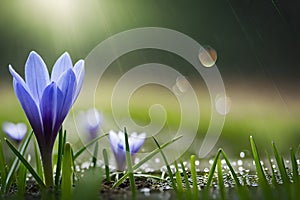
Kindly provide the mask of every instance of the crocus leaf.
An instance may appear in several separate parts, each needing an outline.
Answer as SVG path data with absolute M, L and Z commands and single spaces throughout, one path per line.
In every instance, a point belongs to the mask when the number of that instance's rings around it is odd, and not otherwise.
M 4 191 L 7 193 L 9 190 L 12 183 L 13 178 L 15 173 L 15 171 L 19 163 L 19 159 L 16 157 L 13 162 L 7 175 L 4 187 Z M 24 155 L 29 143 L 31 138 L 33 134 L 33 131 L 31 131 L 31 132 L 26 138 L 22 144 L 20 148 L 20 154 L 23 155 Z
M 73 164 L 72 159 L 72 152 L 70 143 L 67 142 L 65 145 L 64 152 L 63 160 L 62 175 L 62 183 L 61 187 L 62 195 L 62 199 L 71 199 L 72 185 Z
M 32 175 L 34 177 L 41 189 L 45 189 L 46 187 L 45 185 L 39 176 L 27 161 L 13 145 L 5 138 L 5 140 L 8 145 L 13 152 L 19 159 L 24 165 Z
M 109 134 L 105 134 L 103 135 L 98 137 L 93 140 L 86 145 L 84 146 L 80 149 L 74 154 L 73 160 L 77 160 L 75 159 L 82 154 L 87 148 L 96 142 L 100 139 L 108 135 Z

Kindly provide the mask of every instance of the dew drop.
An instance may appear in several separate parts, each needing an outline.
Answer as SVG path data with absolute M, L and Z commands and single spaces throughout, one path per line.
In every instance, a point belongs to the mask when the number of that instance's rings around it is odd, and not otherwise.
M 245 157 L 245 153 L 244 152 L 240 152 L 240 158 L 244 158 Z
M 160 159 L 159 158 L 155 158 L 155 163 L 160 163 Z
M 243 161 L 242 160 L 238 160 L 237 163 L 239 166 L 243 165 Z
M 210 67 L 214 66 L 217 59 L 217 53 L 211 46 L 207 45 L 208 46 L 204 46 L 199 49 L 199 53 L 198 56 L 199 60 L 204 67 Z
M 222 165 L 225 165 L 226 163 L 225 159 L 222 159 L 221 162 Z

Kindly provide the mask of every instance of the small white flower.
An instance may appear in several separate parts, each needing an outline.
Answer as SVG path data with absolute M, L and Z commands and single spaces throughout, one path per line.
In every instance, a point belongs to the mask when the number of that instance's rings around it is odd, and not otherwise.
M 14 140 L 18 142 L 19 142 L 23 139 L 27 132 L 27 128 L 26 124 L 22 123 L 18 123 L 16 124 L 9 122 L 4 122 L 2 125 L 3 132 L 5 133 Z
M 111 130 L 109 133 L 109 137 L 110 145 L 116 160 L 117 168 L 117 169 L 122 171 L 125 170 L 126 164 L 126 155 L 125 138 L 125 134 L 121 131 L 118 132 L 118 134 Z M 146 137 L 146 133 L 142 133 L 138 135 L 135 131 L 128 139 L 130 151 L 131 155 L 133 156 L 136 154 L 143 144 Z

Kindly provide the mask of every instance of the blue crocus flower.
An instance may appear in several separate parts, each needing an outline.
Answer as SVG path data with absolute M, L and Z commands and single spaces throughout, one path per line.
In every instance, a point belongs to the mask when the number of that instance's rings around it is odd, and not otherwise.
M 103 121 L 103 117 L 102 116 L 96 108 L 91 108 L 86 112 L 82 111 L 78 114 L 77 118 L 79 125 L 80 128 L 89 135 L 89 140 L 92 140 L 96 138 Z
M 7 135 L 18 143 L 20 143 L 23 139 L 27 132 L 27 128 L 26 124 L 22 123 L 18 123 L 16 124 L 9 122 L 4 122 L 2 125 L 2 129 L 5 134 L 7 134 Z
M 13 78 L 13 84 L 16 95 L 31 125 L 38 142 L 42 158 L 43 163 L 46 186 L 53 186 L 52 155 L 53 146 L 59 130 L 64 120 L 77 97 L 82 87 L 84 76 L 84 61 L 80 60 L 73 66 L 71 59 L 68 53 L 64 53 L 56 62 L 53 67 L 50 78 L 48 70 L 43 60 L 36 52 L 32 51 L 29 55 L 25 65 L 25 82 L 20 76 L 10 65 L 9 70 Z
M 109 137 L 110 145 L 116 160 L 117 168 L 117 169 L 121 171 L 125 170 L 126 164 L 126 157 L 125 136 L 123 132 L 119 130 L 118 134 L 111 130 L 109 133 Z M 129 144 L 130 152 L 133 158 L 134 158 L 134 156 L 139 150 L 143 144 L 146 137 L 146 133 L 142 133 L 138 135 L 138 134 L 134 132 L 131 135 L 128 139 Z

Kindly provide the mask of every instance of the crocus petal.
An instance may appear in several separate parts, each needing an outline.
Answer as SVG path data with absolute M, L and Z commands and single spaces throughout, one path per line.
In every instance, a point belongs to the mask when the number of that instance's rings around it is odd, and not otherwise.
M 27 91 L 29 91 L 28 87 L 22 77 L 13 69 L 11 65 L 9 65 L 9 70 L 15 81 L 15 83 L 17 82 L 23 86 Z
M 113 131 L 111 131 L 113 130 L 109 131 L 109 137 L 110 145 L 113 151 L 113 152 L 115 155 L 116 157 L 118 147 L 118 143 L 120 139 L 119 138 L 117 134 Z
M 45 88 L 40 104 L 40 108 L 42 120 L 43 122 L 44 132 L 44 136 L 46 139 L 46 140 L 50 142 L 51 140 L 53 130 L 56 117 L 57 103 L 57 86 L 53 81 L 50 85 Z
M 26 83 L 31 92 L 33 99 L 37 102 L 39 102 L 42 97 L 43 91 L 45 87 L 49 84 L 49 76 L 47 68 L 43 60 L 42 59 L 36 52 L 32 51 L 29 56 L 26 62 L 25 67 L 25 77 Z
M 28 92 L 21 84 L 17 83 L 16 82 L 15 88 L 15 92 L 25 113 L 29 121 L 38 140 L 41 141 L 41 140 L 43 136 L 43 127 L 39 110 L 34 100 Z
M 145 137 L 146 139 L 146 134 L 144 133 L 139 134 L 141 135 L 135 136 L 131 136 L 131 138 L 130 138 L 132 141 L 130 143 L 131 146 L 130 147 L 131 154 L 134 154 L 138 152 L 138 151 L 144 143 Z
M 124 145 L 123 148 L 120 148 L 119 145 L 121 141 L 122 144 L 122 141 L 120 137 L 119 138 L 120 131 L 118 135 L 113 131 L 111 130 L 109 133 L 109 139 L 111 148 L 113 151 L 114 156 L 116 161 L 118 171 L 119 170 L 124 170 L 126 166 L 126 154 L 124 150 Z
M 69 111 L 72 105 L 72 101 L 76 87 L 76 77 L 72 69 L 68 69 L 59 79 L 57 83 L 58 87 L 57 98 L 57 117 L 55 127 L 55 129 L 60 127 L 62 123 Z
M 122 170 L 121 171 L 125 170 L 126 164 L 126 154 L 124 150 L 119 150 L 118 154 L 116 155 L 118 156 L 115 156 L 116 161 L 118 170 Z
M 73 103 L 74 103 L 78 96 L 82 87 L 84 78 L 85 70 L 84 66 L 84 62 L 83 60 L 79 60 L 75 65 L 73 69 L 74 73 L 75 73 L 77 82 L 77 85 L 74 97 L 73 98 Z
M 73 67 L 71 59 L 68 53 L 66 52 L 61 56 L 59 58 L 54 65 L 52 71 L 51 77 L 51 81 L 57 81 L 64 72 L 68 69 Z
M 24 123 L 20 123 L 16 124 L 8 122 L 4 122 L 2 126 L 3 132 L 4 132 L 8 135 L 13 139 L 17 141 L 21 141 L 24 137 L 25 136 L 27 131 L 27 127 Z

